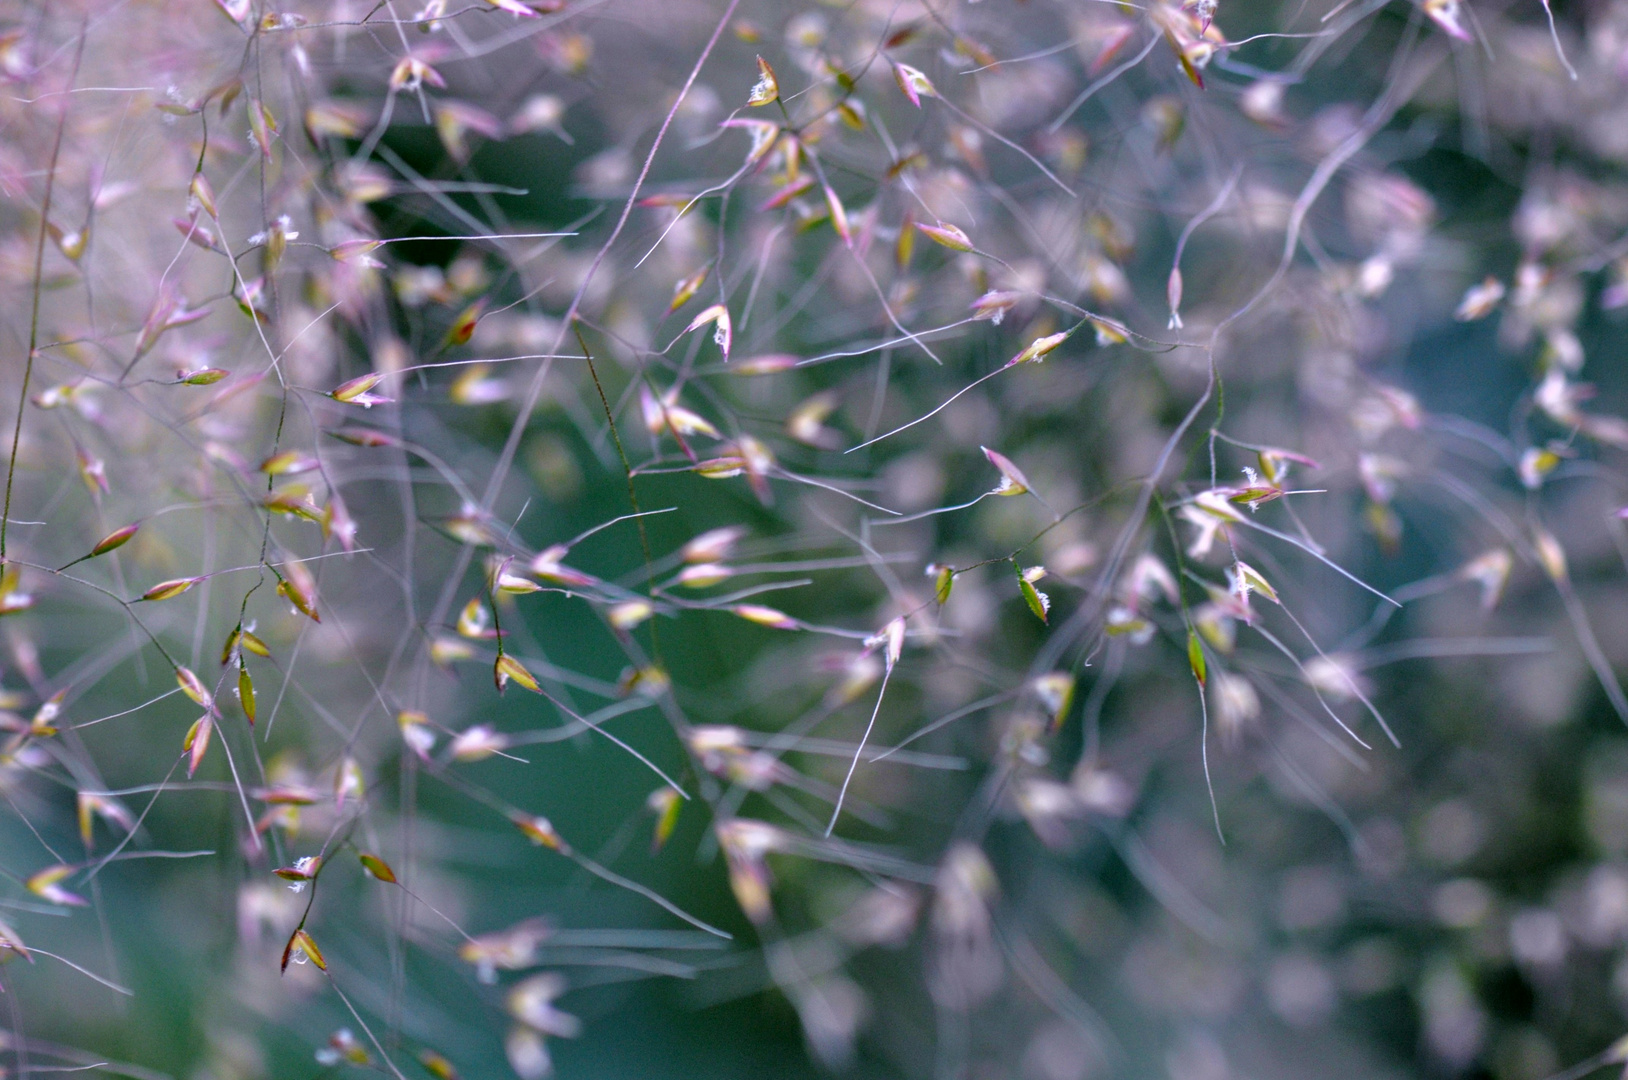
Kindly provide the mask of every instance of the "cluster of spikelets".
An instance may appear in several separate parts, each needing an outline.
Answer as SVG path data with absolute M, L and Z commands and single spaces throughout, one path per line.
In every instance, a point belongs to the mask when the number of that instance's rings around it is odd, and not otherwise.
M 1591 12 L 1584 37 L 1506 5 L 1335 5 L 1279 17 L 1214 5 L 658 5 L 606 2 L 185 4 L 12 5 L 0 30 L 0 178 L 10 199 L 0 257 L 16 402 L 0 540 L 8 875 L 17 885 L 0 932 L 21 1014 L 4 1052 L 58 1069 L 104 1060 L 29 1032 L 80 1038 L 61 1002 L 150 981 L 108 911 L 165 922 L 129 861 L 175 876 L 206 862 L 230 880 L 232 956 L 187 965 L 214 1076 L 256 1073 L 260 1023 L 290 1024 L 323 1067 L 484 1075 L 501 1050 L 523 1080 L 549 1073 L 555 1041 L 592 1033 L 599 971 L 696 980 L 698 1003 L 776 989 L 827 1067 L 875 1057 L 912 1073 L 1078 1080 L 1120 1069 L 1218 1078 L 1336 1052 L 1370 1072 L 1398 1048 L 1360 1010 L 1405 1007 L 1432 1061 L 1534 1078 L 1562 1060 L 1620 1064 L 1628 911 L 1627 768 L 1614 744 L 1551 765 L 1586 820 L 1588 855 L 1550 839 L 1515 887 L 1500 840 L 1540 804 L 1539 753 L 1590 681 L 1628 722 L 1601 605 L 1626 549 L 1615 461 L 1628 429 L 1581 379 L 1590 340 L 1628 299 L 1622 147 L 1628 7 Z M 1438 142 L 1445 117 L 1464 130 L 1453 150 L 1525 185 L 1495 243 L 1443 233 L 1453 207 L 1393 162 Z M 471 828 L 535 911 L 514 922 L 458 871 Z M 1468 369 L 1403 359 L 1453 322 L 1498 325 Z M 1503 410 L 1490 374 L 1530 367 L 1508 432 L 1445 414 L 1436 401 Z M 581 217 L 527 210 L 527 176 L 566 176 Z M 1585 995 L 1579 1023 L 1500 1005 L 1505 975 L 1541 1005 Z M 569 753 L 592 777 L 552 791 L 526 777 Z M 446 983 L 467 989 L 478 1018 L 424 1020 Z M 1399 688 L 1385 667 L 1440 658 L 1422 671 L 1437 700 Z M 1566 135 L 1570 159 L 1537 167 L 1515 145 Z M 562 871 L 594 883 L 586 909 L 556 884 Z M 534 873 L 510 839 L 558 862 Z M 479 818 L 443 824 L 447 796 Z M 652 856 L 624 852 L 631 820 Z

